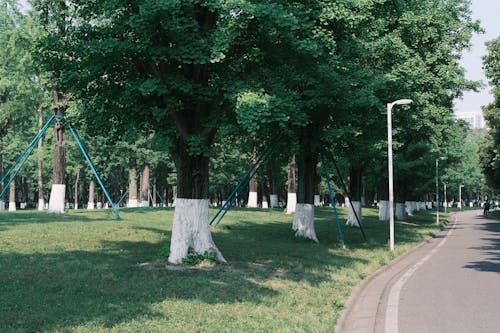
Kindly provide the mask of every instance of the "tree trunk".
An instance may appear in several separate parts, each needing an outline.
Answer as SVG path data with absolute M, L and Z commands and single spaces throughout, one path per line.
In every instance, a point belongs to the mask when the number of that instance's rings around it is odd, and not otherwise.
M 80 169 L 77 170 L 77 172 L 74 187 L 74 209 L 78 209 L 78 191 L 79 181 L 80 173 Z
M 384 180 L 379 183 L 378 194 L 378 200 L 379 216 L 379 220 L 382 221 L 389 221 L 390 218 L 389 213 L 389 198 L 388 183 L 387 179 L 382 179 Z
M 288 168 L 288 183 L 287 206 L 287 214 L 290 214 L 295 212 L 297 201 L 296 186 L 295 167 L 296 169 L 295 162 L 295 156 L 292 156 L 289 161 Z
M 150 187 L 149 183 L 150 175 L 150 168 L 149 164 L 145 164 L 143 168 L 143 171 L 141 176 L 140 197 L 141 202 L 140 206 L 143 207 L 149 207 L 149 195 Z
M 209 175 L 209 157 L 197 155 L 195 156 L 189 154 L 186 146 L 183 142 L 179 142 L 172 151 L 172 155 L 175 165 L 177 173 L 177 195 L 175 203 L 175 209 L 170 248 L 169 263 L 176 264 L 180 264 L 184 258 L 188 255 L 188 249 L 191 248 L 197 253 L 202 254 L 206 252 L 214 254 L 218 262 L 226 263 L 226 261 L 216 246 L 212 239 L 209 222 L 209 199 L 208 195 Z
M 87 209 L 93 210 L 95 207 L 95 184 L 93 179 L 91 179 L 89 184 L 89 188 L 88 203 Z
M 15 180 L 13 180 L 10 185 L 9 192 L 9 211 L 16 211 L 16 191 Z
M 359 226 L 359 222 L 362 222 L 362 208 L 361 204 L 362 190 L 362 168 L 358 166 L 351 166 L 350 171 L 350 180 L 349 184 L 350 190 L 350 196 L 351 202 L 349 202 L 349 216 L 346 225 Z
M 312 134 L 311 128 L 308 127 L 302 135 L 301 142 L 300 141 L 301 149 L 300 155 L 296 156 L 298 168 L 297 206 L 293 222 L 292 229 L 297 232 L 294 235 L 314 240 L 318 242 L 315 231 L 314 220 L 314 198 L 317 179 L 316 168 L 318 159 L 318 155 L 313 150 L 312 142 L 311 138 Z
M 37 148 L 39 153 L 38 164 L 38 179 L 37 183 L 38 187 L 38 210 L 41 211 L 45 208 L 44 194 L 43 187 L 43 168 L 42 157 L 43 141 L 43 137 L 41 137 L 38 142 L 38 146 Z M 43 128 L 43 109 L 41 103 L 37 110 L 38 116 L 38 127 L 39 131 Z
M 49 208 L 47 212 L 57 214 L 64 214 L 65 198 L 65 180 L 66 158 L 65 134 L 64 128 L 62 125 L 62 119 L 56 118 L 55 128 L 54 126 L 55 133 L 54 162 L 52 180 L 52 186 L 51 195 L 49 201 Z M 67 109 L 67 99 L 63 94 L 54 90 L 52 94 L 55 107 L 54 111 L 56 116 L 60 116 L 64 117 Z
M 155 179 L 154 178 L 153 189 L 151 189 L 152 193 L 152 206 L 155 207 L 156 207 L 157 199 L 157 180 Z
M 253 177 L 250 179 L 249 186 L 249 192 L 247 206 L 249 208 L 257 208 L 258 206 L 258 190 L 257 173 L 255 173 Z M 254 166 L 257 161 L 257 156 L 256 149 L 254 146 L 252 157 L 252 166 L 253 164 Z
M 273 208 L 278 208 L 278 193 L 277 178 L 275 169 L 274 165 L 271 166 L 270 175 L 270 207 Z
M 136 169 L 133 167 L 129 169 L 129 198 L 127 207 L 138 207 L 137 192 L 137 174 Z

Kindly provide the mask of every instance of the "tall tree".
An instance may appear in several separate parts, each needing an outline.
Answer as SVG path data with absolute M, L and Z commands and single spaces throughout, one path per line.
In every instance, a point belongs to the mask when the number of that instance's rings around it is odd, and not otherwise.
M 497 191 L 500 191 L 500 155 L 498 148 L 500 141 L 500 37 L 487 43 L 488 54 L 483 59 L 485 73 L 489 81 L 493 88 L 494 101 L 483 108 L 484 116 L 490 128 L 482 144 L 481 154 L 482 160 L 482 167 L 485 173 L 489 185 Z

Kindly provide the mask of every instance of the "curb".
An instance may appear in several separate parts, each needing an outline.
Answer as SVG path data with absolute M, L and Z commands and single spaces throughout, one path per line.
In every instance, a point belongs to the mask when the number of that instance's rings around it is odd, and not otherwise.
M 411 249 L 407 252 L 400 255 L 388 263 L 377 270 L 366 278 L 362 280 L 359 284 L 355 286 L 341 314 L 334 327 L 333 333 L 343 333 L 347 319 L 352 312 L 355 303 L 360 295 L 371 282 L 397 264 L 404 260 L 423 247 L 431 242 L 437 235 L 439 233 L 443 231 L 445 226 L 449 223 L 449 219 L 453 218 L 457 214 L 454 211 L 445 222 L 440 226 L 440 230 L 434 233 L 422 242 Z M 378 313 L 378 309 L 375 310 L 374 316 Z

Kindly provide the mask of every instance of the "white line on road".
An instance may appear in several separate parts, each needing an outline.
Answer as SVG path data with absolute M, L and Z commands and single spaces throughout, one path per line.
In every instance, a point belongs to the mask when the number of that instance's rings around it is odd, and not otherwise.
M 403 287 L 408 280 L 415 272 L 421 266 L 438 251 L 440 247 L 442 247 L 447 240 L 449 235 L 451 235 L 457 221 L 456 215 L 455 215 L 453 224 L 448 232 L 445 236 L 435 248 L 429 253 L 419 261 L 408 269 L 394 284 L 390 290 L 388 298 L 386 313 L 385 318 L 385 333 L 398 333 L 398 319 L 399 305 L 400 293 Z

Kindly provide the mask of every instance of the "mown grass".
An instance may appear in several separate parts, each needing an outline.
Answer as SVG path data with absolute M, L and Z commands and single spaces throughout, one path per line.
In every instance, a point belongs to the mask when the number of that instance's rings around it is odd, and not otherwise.
M 348 249 L 341 249 L 331 208 L 318 208 L 316 212 L 316 229 L 320 244 L 294 237 L 291 227 L 292 217 L 277 210 L 258 210 L 242 209 L 229 212 L 219 226 L 213 228 L 213 238 L 230 265 L 165 268 L 165 246 L 169 243 L 173 214 L 172 209 L 138 210 L 121 210 L 123 221 L 117 223 L 111 210 L 90 211 L 69 211 L 61 217 L 32 211 L 0 212 L 0 332 L 331 332 L 350 292 L 363 278 L 428 237 L 437 229 L 432 212 L 421 213 L 396 226 L 396 252 L 388 252 L 388 223 L 377 222 L 377 210 L 364 208 L 364 224 L 369 241 L 364 243 L 359 229 L 343 227 Z M 340 209 L 340 217 L 345 221 L 347 211 Z

